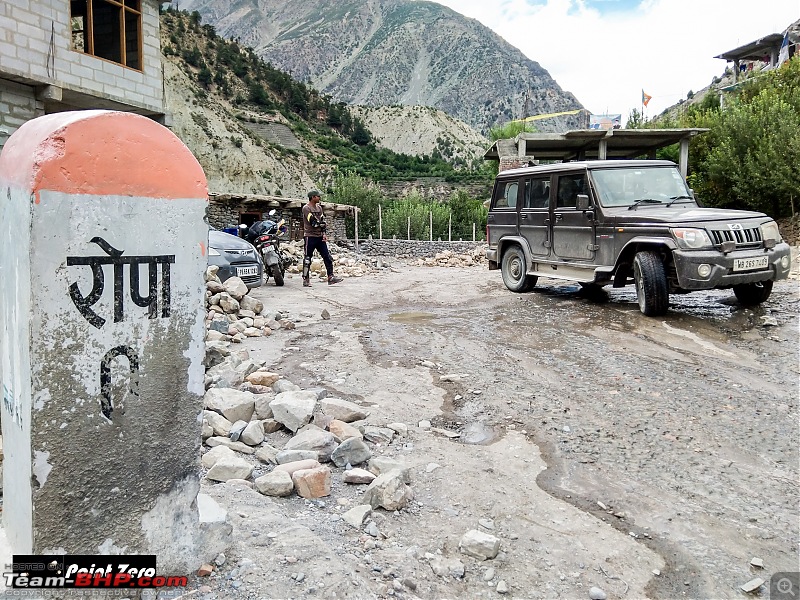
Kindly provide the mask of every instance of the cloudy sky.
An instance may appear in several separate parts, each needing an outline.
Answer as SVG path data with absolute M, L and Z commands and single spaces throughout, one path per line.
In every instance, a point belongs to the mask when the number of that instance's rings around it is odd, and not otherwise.
M 644 114 L 650 119 L 687 96 L 688 92 L 702 89 L 725 71 L 726 61 L 713 57 L 772 33 L 780 33 L 800 17 L 800 0 L 761 0 L 757 2 L 741 0 L 493 0 L 434 0 L 489 27 L 548 71 L 562 89 L 572 92 L 587 109 L 596 114 L 622 114 L 623 125 L 632 109 L 640 110 L 642 89 L 652 97 Z

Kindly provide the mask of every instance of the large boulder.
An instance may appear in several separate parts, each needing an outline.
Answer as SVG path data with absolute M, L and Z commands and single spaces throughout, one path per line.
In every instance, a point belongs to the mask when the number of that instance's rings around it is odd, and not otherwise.
M 284 445 L 284 451 L 295 450 L 309 450 L 317 452 L 319 462 L 326 462 L 331 460 L 331 454 L 336 450 L 338 445 L 332 433 L 310 425 L 308 427 L 299 432 Z
M 236 457 L 222 456 L 211 468 L 206 475 L 208 479 L 223 482 L 233 479 L 248 479 L 255 468 L 249 462 L 242 458 Z
M 373 456 L 368 446 L 360 438 L 349 438 L 340 444 L 331 454 L 331 459 L 337 467 L 343 467 L 348 464 L 355 465 L 363 463 L 369 460 Z
M 355 403 L 338 398 L 330 397 L 322 399 L 319 405 L 325 414 L 331 416 L 335 419 L 348 423 L 364 419 L 370 414 Z
M 403 474 L 399 471 L 391 471 L 377 477 L 369 486 L 365 491 L 362 501 L 365 504 L 370 504 L 373 509 L 380 507 L 393 511 L 405 507 L 413 498 L 413 493 L 410 487 L 405 484 L 403 480 Z
M 298 391 L 289 391 L 278 393 L 275 398 L 270 403 L 270 407 L 273 412 L 273 418 L 284 425 L 288 429 L 294 432 L 309 422 L 313 414 L 317 401 L 318 396 L 317 392 L 310 390 L 300 390 Z
M 254 412 L 255 398 L 252 393 L 240 391 L 228 388 L 211 388 L 206 393 L 204 399 L 204 404 L 205 408 L 222 414 L 226 419 L 232 423 L 241 420 L 249 422 Z

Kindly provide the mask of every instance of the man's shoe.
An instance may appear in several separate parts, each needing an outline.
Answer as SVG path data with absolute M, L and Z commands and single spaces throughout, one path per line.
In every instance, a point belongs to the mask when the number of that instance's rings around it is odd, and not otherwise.
M 310 280 L 306 278 L 307 279 L 303 279 L 303 286 L 306 287 L 311 287 L 311 285 Z
M 341 277 L 331 276 L 328 279 L 328 285 L 332 285 L 340 282 L 344 280 Z

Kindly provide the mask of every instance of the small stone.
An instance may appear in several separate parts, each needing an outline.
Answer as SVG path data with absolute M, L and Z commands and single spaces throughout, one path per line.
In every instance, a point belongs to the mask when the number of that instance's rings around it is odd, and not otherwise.
M 504 594 L 508 593 L 509 589 L 507 583 L 503 580 L 501 580 L 497 583 L 496 590 L 499 594 Z
M 482 527 L 488 530 L 494 530 L 494 524 L 492 520 L 488 519 L 479 519 L 478 523 Z
M 607 600 L 607 594 L 603 590 L 598 587 L 591 587 L 589 591 L 589 598 L 592 600 Z
M 380 532 L 377 526 L 374 521 L 370 521 L 366 527 L 365 532 L 369 535 L 376 538 L 380 536 Z
M 430 430 L 432 426 L 430 421 L 428 420 L 423 420 L 418 422 L 418 428 L 424 431 L 428 431 Z
M 436 463 L 429 463 L 426 467 L 426 473 L 430 473 L 441 467 L 442 466 Z
M 328 310 L 324 308 L 320 314 L 320 315 L 323 320 L 328 320 L 332 317 L 331 316 Z
M 365 519 L 372 513 L 372 507 L 369 505 L 359 505 L 349 510 L 342 515 L 342 519 L 350 525 L 358 529 L 360 529 Z
M 207 563 L 204 564 L 198 569 L 197 574 L 200 577 L 205 577 L 210 575 L 214 570 L 213 565 Z
M 214 561 L 216 565 L 220 567 L 224 565 L 226 561 L 226 557 L 224 553 L 220 553 L 215 557 Z
M 765 582 L 762 578 L 755 578 L 740 586 L 741 590 L 747 593 L 752 593 L 759 589 Z
M 753 557 L 750 562 L 750 565 L 757 568 L 763 568 L 764 564 L 763 559 L 762 559 L 758 557 Z
M 483 576 L 483 581 L 487 582 L 491 581 L 494 578 L 495 574 L 495 570 L 494 568 L 490 568 L 485 571 L 485 572 Z
M 660 576 L 661 573 L 660 570 L 656 569 L 653 569 L 652 572 L 653 575 L 656 576 Z

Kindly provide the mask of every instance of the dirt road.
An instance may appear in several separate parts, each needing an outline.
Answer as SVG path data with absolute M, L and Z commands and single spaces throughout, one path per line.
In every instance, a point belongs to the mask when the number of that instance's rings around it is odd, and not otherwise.
M 578 287 L 544 279 L 531 294 L 518 295 L 505 290 L 498 273 L 481 269 L 411 267 L 398 263 L 391 269 L 331 286 L 318 283 L 306 290 L 295 275 L 282 289 L 269 284 L 253 292 L 268 308 L 285 311 L 298 327 L 244 343 L 255 357 L 303 388 L 324 387 L 331 394 L 367 406 L 370 424 L 406 423 L 409 435 L 374 449 L 377 454 L 401 460 L 410 466 L 415 500 L 400 512 L 375 511 L 376 536 L 355 530 L 341 520 L 341 513 L 360 502 L 361 489 L 341 483 L 341 473 L 335 474 L 332 496 L 319 501 L 267 498 L 242 486 L 224 484 L 203 486 L 229 509 L 237 540 L 219 571 L 205 580 L 204 598 L 377 598 L 469 598 L 506 596 L 521 598 L 589 598 L 593 586 L 611 598 L 741 598 L 739 586 L 758 576 L 765 580 L 764 597 L 773 573 L 798 569 L 798 281 L 779 282 L 766 306 L 753 310 L 740 308 L 728 291 L 672 297 L 671 312 L 657 320 L 640 315 L 633 288 L 609 291 L 604 302 L 583 297 Z M 459 553 L 459 540 L 472 528 L 500 538 L 499 556 L 483 562 Z M 268 442 L 279 448 L 289 436 L 276 432 Z M 432 421 L 430 432 L 416 426 L 422 420 Z M 751 567 L 751 558 L 763 559 L 764 568 Z

